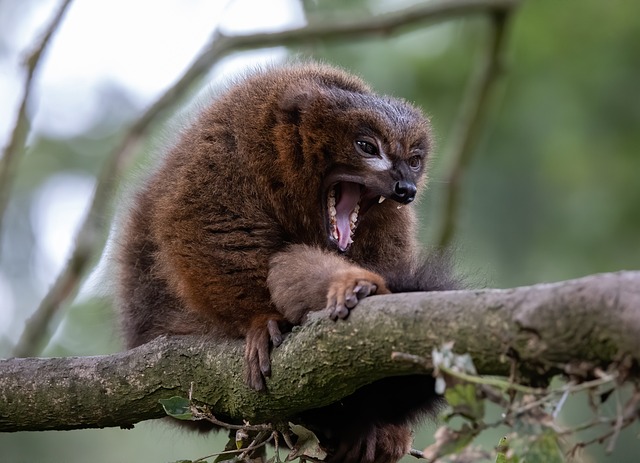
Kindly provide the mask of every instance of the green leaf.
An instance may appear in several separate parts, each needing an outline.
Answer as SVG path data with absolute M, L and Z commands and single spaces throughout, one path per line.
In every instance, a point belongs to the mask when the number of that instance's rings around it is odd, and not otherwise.
M 499 441 L 497 448 L 497 456 L 495 462 L 496 463 L 507 463 L 507 457 L 506 453 L 509 449 L 508 444 L 508 438 L 504 435 Z
M 235 445 L 238 450 L 246 446 L 244 444 L 249 442 L 250 437 L 247 431 L 243 429 L 240 429 L 236 431 L 235 436 Z
M 192 420 L 193 416 L 191 412 L 190 403 L 191 402 L 187 399 L 179 396 L 175 396 L 168 399 L 159 399 L 159 402 L 163 407 L 168 416 L 181 420 Z
M 468 383 L 460 383 L 452 387 L 447 388 L 445 395 L 447 401 L 453 410 L 453 414 L 457 414 L 474 421 L 480 421 L 484 416 L 484 401 L 478 398 L 475 385 Z
M 321 448 L 319 440 L 313 432 L 302 426 L 289 423 L 290 429 L 298 438 L 294 447 L 290 454 L 287 457 L 285 461 L 290 461 L 297 457 L 307 457 L 319 460 L 324 460 L 328 454 Z

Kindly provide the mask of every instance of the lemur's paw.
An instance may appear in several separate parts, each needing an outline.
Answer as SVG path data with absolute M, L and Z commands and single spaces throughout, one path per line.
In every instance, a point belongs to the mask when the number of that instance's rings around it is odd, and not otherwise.
M 360 300 L 371 295 L 378 294 L 388 294 L 389 292 L 383 278 L 378 274 L 362 269 L 356 268 L 338 272 L 333 277 L 328 289 L 327 298 L 327 307 L 330 311 L 330 317 L 333 321 L 339 318 L 344 319 L 349 315 L 350 310 L 354 308 Z

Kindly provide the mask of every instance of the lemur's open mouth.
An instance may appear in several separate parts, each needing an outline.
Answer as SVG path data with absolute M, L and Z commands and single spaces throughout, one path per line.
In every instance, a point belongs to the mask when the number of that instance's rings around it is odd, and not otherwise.
M 340 251 L 345 252 L 353 241 L 353 235 L 363 215 L 376 201 L 381 203 L 384 199 L 384 196 L 372 196 L 372 192 L 368 191 L 365 186 L 357 183 L 345 181 L 340 181 L 332 186 L 328 191 L 327 206 L 330 238 L 335 241 Z

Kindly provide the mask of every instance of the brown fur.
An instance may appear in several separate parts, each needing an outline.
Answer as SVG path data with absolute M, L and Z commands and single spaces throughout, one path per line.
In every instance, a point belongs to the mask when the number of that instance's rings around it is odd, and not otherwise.
M 269 349 L 282 343 L 281 331 L 302 322 L 309 311 L 328 308 L 332 318 L 345 318 L 361 298 L 394 290 L 448 289 L 454 281 L 438 266 L 434 280 L 431 262 L 418 259 L 414 214 L 411 205 L 398 209 L 399 203 L 390 199 L 378 205 L 380 195 L 408 204 L 413 198 L 412 191 L 421 186 L 431 142 L 428 122 L 418 110 L 403 101 L 375 95 L 362 80 L 334 68 L 313 64 L 274 68 L 251 76 L 233 86 L 201 113 L 193 125 L 183 132 L 137 196 L 121 236 L 119 252 L 119 298 L 123 316 L 123 327 L 128 347 L 138 346 L 161 334 L 198 334 L 246 339 L 247 382 L 253 389 L 264 390 L 270 371 Z M 414 407 L 433 408 L 434 397 L 422 389 L 418 403 L 399 406 L 385 410 L 374 402 L 388 399 L 386 390 L 372 387 L 346 401 L 343 416 L 315 411 L 304 417 L 326 440 L 331 462 L 394 462 L 406 452 L 410 436 L 409 423 L 418 413 Z M 330 189 L 339 183 L 337 195 L 346 197 L 348 185 L 361 184 L 361 211 L 351 244 L 345 251 L 331 239 L 326 201 Z M 404 388 L 407 381 L 424 386 L 425 378 L 404 379 L 387 384 Z M 376 157 L 365 152 L 358 140 L 367 142 L 380 150 Z M 381 413 L 365 412 L 366 402 Z M 388 169 L 375 168 L 387 157 Z

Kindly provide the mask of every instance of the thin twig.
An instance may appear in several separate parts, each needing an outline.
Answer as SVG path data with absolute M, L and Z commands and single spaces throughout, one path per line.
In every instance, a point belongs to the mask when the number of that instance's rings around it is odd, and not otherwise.
M 4 150 L 0 162 L 0 232 L 2 228 L 2 222 L 9 201 L 15 170 L 20 154 L 24 153 L 27 138 L 30 128 L 30 121 L 27 112 L 34 77 L 52 36 L 58 28 L 72 0 L 64 0 L 51 20 L 50 24 L 24 61 L 26 68 L 26 77 L 23 88 L 23 94 L 10 140 Z
M 543 392 L 543 397 L 535 401 L 529 403 L 512 411 L 517 415 L 518 415 L 544 404 L 545 403 L 550 401 L 552 395 L 562 394 L 563 396 L 567 394 L 575 394 L 582 391 L 589 390 L 594 390 L 600 386 L 614 381 L 618 378 L 618 374 L 614 372 L 606 376 L 577 384 L 571 383 L 565 385 L 558 389 Z M 558 403 L 556 407 L 561 407 L 562 398 Z
M 257 444 L 258 437 L 247 447 L 244 448 L 228 450 L 215 453 L 205 456 L 199 458 L 193 461 L 193 463 L 201 462 L 207 459 L 215 456 L 235 454 L 239 454 L 242 453 L 241 458 L 247 452 L 255 450 L 265 446 L 269 442 L 273 439 L 273 433 L 269 438 Z
M 492 12 L 490 34 L 485 53 L 478 62 L 477 69 L 472 76 L 464 99 L 461 106 L 450 140 L 450 151 L 445 157 L 452 160 L 452 166 L 447 176 L 443 221 L 437 242 L 439 247 L 446 248 L 451 242 L 454 236 L 460 200 L 463 177 L 469 165 L 480 135 L 489 107 L 490 97 L 501 73 L 503 54 L 506 42 L 506 30 L 511 10 L 500 10 Z
M 269 434 L 265 431 L 260 431 L 256 436 L 249 446 L 245 448 L 239 450 L 244 450 L 244 452 L 238 457 L 242 460 L 246 459 L 252 451 L 264 446 L 272 439 L 273 435 L 272 433 L 269 438 L 265 440 L 262 440 Z
M 625 418 L 619 426 L 619 428 L 617 424 L 612 430 L 606 432 L 591 439 L 577 443 L 576 443 L 568 453 L 570 455 L 574 455 L 578 449 L 584 448 L 596 442 L 601 443 L 607 439 L 618 434 L 620 430 L 625 428 L 636 421 L 636 418 Z M 617 422 L 617 418 L 611 420 L 612 424 Z
M 205 412 L 198 407 L 192 405 L 191 410 L 194 417 L 206 420 L 216 425 L 229 430 L 242 430 L 263 432 L 264 431 L 274 431 L 273 425 L 269 424 L 251 425 L 247 423 L 240 425 L 236 425 L 220 421 L 214 416 L 208 408 Z
M 635 391 L 635 392 L 623 410 L 621 406 L 619 405 L 617 418 L 614 427 L 614 432 L 606 449 L 607 454 L 612 453 L 620 433 L 625 424 L 624 425 L 625 420 L 630 420 L 635 421 L 638 417 L 638 404 L 640 401 L 640 391 Z
M 64 302 L 73 296 L 88 265 L 104 243 L 102 232 L 106 227 L 108 203 L 114 192 L 116 181 L 131 162 L 148 132 L 152 122 L 181 99 L 194 82 L 223 57 L 234 51 L 251 48 L 262 48 L 277 45 L 292 45 L 322 39 L 341 39 L 374 35 L 388 35 L 401 29 L 429 21 L 433 22 L 485 11 L 506 11 L 518 4 L 520 0 L 440 0 L 377 17 L 312 25 L 275 33 L 229 36 L 215 30 L 210 40 L 193 63 L 184 73 L 131 127 L 120 144 L 109 156 L 99 176 L 90 209 L 77 235 L 76 243 L 69 260 L 32 316 L 27 320 L 25 328 L 12 354 L 17 357 L 37 355 L 47 342 L 46 334 L 53 318 Z
M 282 435 L 284 440 L 286 444 L 289 449 L 293 449 L 295 446 L 292 441 L 290 433 L 286 432 L 282 432 Z
M 272 437 L 274 444 L 275 462 L 280 463 L 281 463 L 280 452 L 279 454 L 280 448 L 279 443 L 278 432 L 273 430 Z
M 517 391 L 525 394 L 538 395 L 542 395 L 548 393 L 545 389 L 529 387 L 492 377 L 481 377 L 457 371 L 453 369 L 442 366 L 438 366 L 438 370 L 448 375 L 467 382 L 471 383 L 496 387 L 505 391 Z

